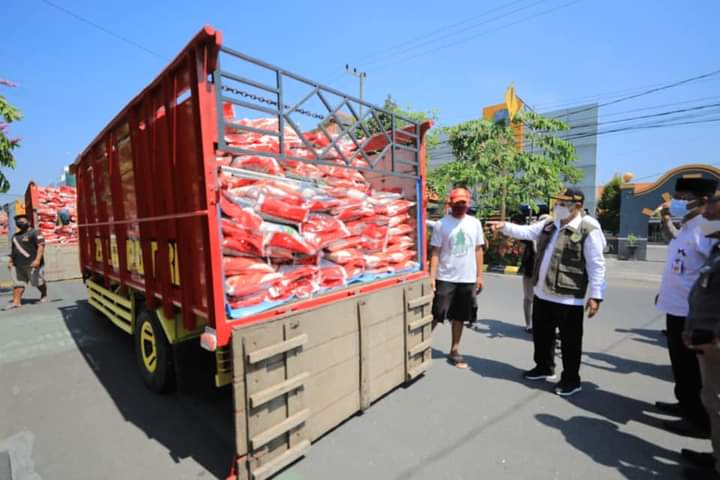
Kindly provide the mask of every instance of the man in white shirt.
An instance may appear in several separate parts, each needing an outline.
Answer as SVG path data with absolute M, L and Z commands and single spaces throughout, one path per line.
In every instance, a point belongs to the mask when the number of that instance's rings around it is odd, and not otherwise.
M 455 188 L 450 195 L 451 214 L 447 215 L 434 225 L 431 244 L 430 280 L 435 293 L 432 310 L 434 318 L 433 327 L 447 319 L 451 320 L 452 342 L 448 361 L 459 368 L 468 368 L 467 364 L 458 351 L 464 323 L 474 323 L 477 319 L 476 295 L 483 289 L 483 253 L 484 237 L 481 222 L 466 213 L 472 200 L 469 191 L 463 188 Z
M 524 373 L 525 379 L 540 380 L 556 378 L 554 356 L 556 328 L 560 333 L 563 367 L 562 377 L 554 391 L 560 396 L 571 396 L 582 390 L 579 372 L 582 350 L 584 304 L 589 317 L 594 317 L 604 296 L 605 284 L 604 236 L 598 222 L 583 212 L 584 195 L 581 191 L 568 188 L 554 198 L 555 202 L 553 218 L 527 226 L 515 225 L 508 222 L 493 222 L 492 229 L 520 240 L 537 241 L 537 252 L 535 260 L 533 280 L 535 294 L 532 313 L 535 367 Z
M 682 336 L 689 308 L 689 294 L 692 286 L 700 275 L 700 270 L 709 257 L 712 248 L 716 240 L 704 236 L 700 226 L 706 221 L 702 216 L 703 208 L 709 197 L 713 195 L 718 185 L 715 180 L 700 178 L 679 178 L 676 183 L 673 199 L 667 207 L 672 217 L 683 217 L 682 225 L 668 245 L 667 258 L 657 301 L 657 309 L 666 314 L 668 346 L 675 385 L 674 392 L 678 403 L 655 402 L 656 407 L 663 411 L 684 417 L 681 421 L 663 422 L 666 429 L 678 434 L 696 437 L 709 437 L 709 419 L 701 400 L 702 379 L 696 353 L 684 344 Z

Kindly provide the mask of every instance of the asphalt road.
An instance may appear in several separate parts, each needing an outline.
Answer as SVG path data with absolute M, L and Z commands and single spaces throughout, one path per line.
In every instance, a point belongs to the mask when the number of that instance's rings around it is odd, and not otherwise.
M 488 274 L 486 290 L 480 298 L 480 320 L 475 330 L 466 329 L 461 347 L 472 369 L 463 371 L 448 365 L 443 358 L 449 346 L 449 327 L 438 327 L 431 371 L 408 388 L 397 388 L 362 415 L 352 418 L 314 444 L 306 457 L 275 478 L 285 480 L 352 479 L 615 479 L 680 478 L 681 461 L 677 452 L 683 447 L 709 450 L 709 442 L 679 437 L 658 428 L 665 417 L 652 409 L 654 400 L 672 400 L 671 375 L 661 330 L 665 321 L 652 307 L 657 282 L 614 279 L 598 316 L 586 322 L 582 373 L 584 392 L 567 400 L 552 394 L 552 384 L 523 382 L 520 372 L 531 366 L 531 340 L 522 327 L 520 278 Z M 157 396 L 147 391 L 136 374 L 131 339 L 87 306 L 81 282 L 51 284 L 51 303 L 25 306 L 20 312 L 0 312 L 0 450 L 11 450 L 16 480 L 84 479 L 221 478 L 228 472 L 232 458 L 231 392 L 194 386 L 191 393 Z

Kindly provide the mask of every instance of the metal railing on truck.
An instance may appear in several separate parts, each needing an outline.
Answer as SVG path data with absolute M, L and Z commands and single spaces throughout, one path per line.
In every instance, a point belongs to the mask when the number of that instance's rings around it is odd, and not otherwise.
M 372 181 L 382 180 L 384 185 L 410 187 L 417 203 L 415 219 L 417 260 L 424 271 L 424 230 L 425 152 L 423 137 L 431 123 L 416 121 L 235 50 L 221 45 L 211 80 L 215 87 L 215 108 L 217 120 L 217 151 L 223 153 L 274 158 L 280 165 L 287 161 L 336 167 L 340 164 L 363 173 Z M 225 140 L 228 132 L 263 135 L 277 139 L 278 151 L 265 151 L 240 147 Z M 210 341 L 225 344 L 229 337 L 230 324 L 234 325 L 264 320 L 288 311 L 286 306 L 241 320 L 221 319 L 211 333 L 218 336 Z M 343 298 L 347 293 L 330 293 L 319 296 L 316 301 L 296 301 L 290 308 L 299 310 Z M 278 123 L 276 128 L 266 129 L 236 121 L 244 118 L 272 118 Z M 310 153 L 309 157 L 294 155 L 292 149 L 287 148 L 286 135 L 288 131 L 301 142 L 300 147 Z M 309 131 L 325 137 L 329 145 L 319 148 L 305 137 Z M 397 282 L 391 281 L 378 281 L 374 287 L 361 286 L 356 292 L 385 288 Z M 350 141 L 354 147 L 352 155 L 338 146 L 341 140 Z M 233 107 L 228 115 L 228 105 Z M 355 160 L 365 161 L 359 164 Z
M 77 159 L 72 169 L 78 173 L 78 208 L 82 267 L 87 277 L 94 276 L 105 289 L 119 285 L 143 293 L 146 309 L 162 308 L 164 318 L 190 332 L 205 324 L 217 329 L 217 346 L 228 345 L 231 327 L 225 316 L 216 174 L 219 168 L 215 161 L 216 153 L 249 154 L 335 167 L 339 158 L 347 167 L 360 158 L 366 164 L 351 166 L 386 186 L 410 185 L 418 203 L 416 223 L 423 226 L 424 156 L 423 134 L 429 127 L 326 86 L 222 46 L 221 33 L 206 26 L 175 59 L 106 126 Z M 254 128 L 234 122 L 223 114 L 225 104 L 233 104 L 251 118 L 273 116 L 279 125 L 277 131 L 253 131 L 278 138 L 278 152 L 247 151 L 224 142 L 226 130 L 250 131 Z M 285 130 L 293 132 L 311 155 L 305 159 L 285 150 Z M 328 138 L 328 146 L 317 150 L 302 133 L 313 130 Z M 342 138 L 354 142 L 353 159 L 338 146 Z M 418 258 L 423 259 L 422 229 L 418 229 Z M 258 321 L 274 314 L 269 312 L 244 321 Z M 336 291 L 323 296 L 325 302 L 337 297 Z M 307 302 L 296 302 L 296 308 L 309 308 Z M 359 288 L 382 288 L 384 282 Z M 336 161 L 326 159 L 332 153 Z

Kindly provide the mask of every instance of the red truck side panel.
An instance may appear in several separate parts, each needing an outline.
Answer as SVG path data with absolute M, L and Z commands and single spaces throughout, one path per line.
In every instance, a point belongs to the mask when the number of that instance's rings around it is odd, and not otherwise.
M 168 317 L 174 315 L 174 306 L 182 306 L 183 322 L 187 329 L 195 328 L 196 314 L 207 318 L 214 327 L 215 312 L 224 315 L 222 283 L 219 271 L 220 260 L 214 174 L 215 105 L 213 87 L 207 80 L 213 68 L 220 42 L 220 34 L 207 27 L 197 35 L 175 60 L 115 118 L 78 158 L 74 166 L 78 181 L 78 209 L 82 268 L 87 273 L 102 273 L 107 286 L 113 280 L 143 290 L 148 308 L 161 306 Z

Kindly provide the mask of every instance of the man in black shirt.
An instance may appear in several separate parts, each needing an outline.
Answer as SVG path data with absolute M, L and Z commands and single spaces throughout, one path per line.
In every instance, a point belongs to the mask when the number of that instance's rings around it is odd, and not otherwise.
M 47 289 L 44 277 L 44 261 L 43 257 L 45 246 L 44 238 L 35 230 L 30 227 L 27 215 L 22 214 L 15 217 L 17 231 L 12 237 L 10 259 L 8 264 L 13 282 L 13 300 L 5 309 L 17 308 L 21 306 L 22 296 L 28 283 L 39 289 L 41 295 L 40 302 L 47 302 Z

